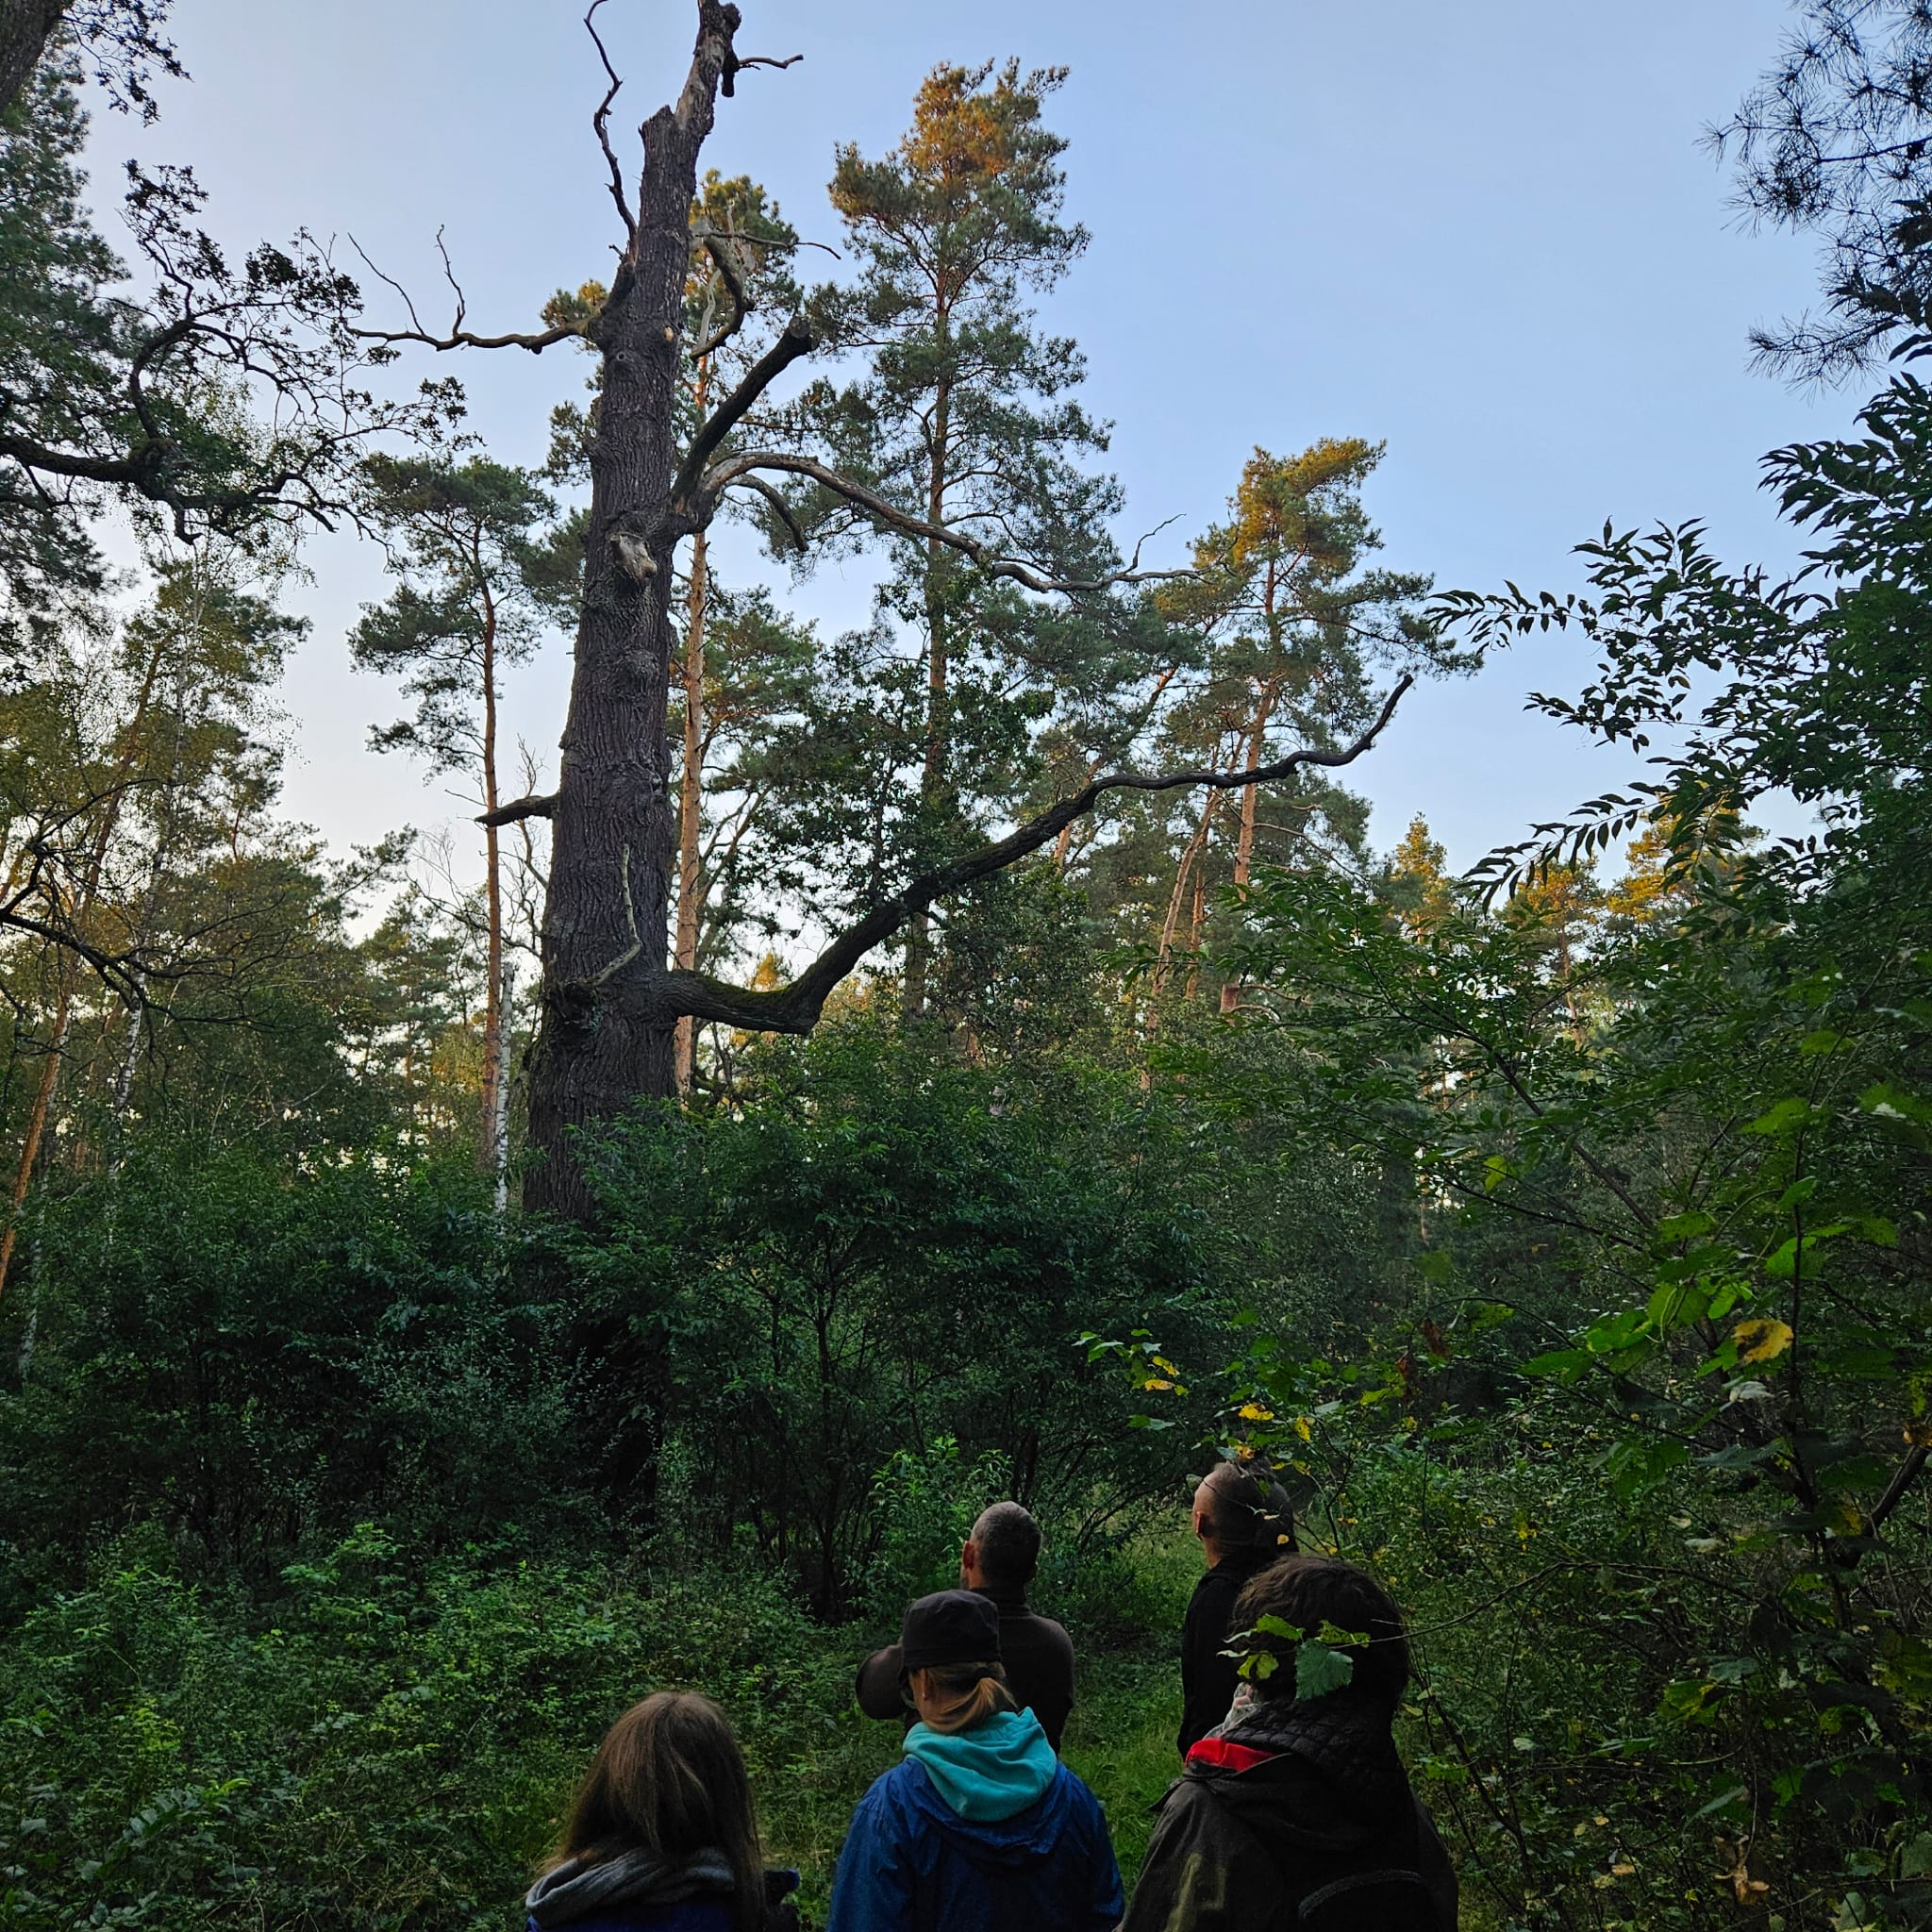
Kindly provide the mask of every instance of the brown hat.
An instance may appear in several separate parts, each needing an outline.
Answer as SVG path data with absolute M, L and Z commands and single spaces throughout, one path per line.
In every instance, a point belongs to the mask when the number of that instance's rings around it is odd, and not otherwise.
M 949 1665 L 997 1662 L 1001 1657 L 997 1608 L 989 1598 L 962 1589 L 932 1593 L 912 1603 L 905 1614 L 900 1643 L 903 1668 L 908 1672 Z

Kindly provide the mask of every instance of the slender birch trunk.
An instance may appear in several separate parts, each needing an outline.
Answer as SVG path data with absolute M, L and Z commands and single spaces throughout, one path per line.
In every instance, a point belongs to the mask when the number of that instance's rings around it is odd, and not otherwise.
M 505 1037 L 506 1003 L 503 994 L 505 964 L 500 830 L 491 820 L 500 803 L 497 762 L 498 702 L 496 670 L 497 613 L 481 554 L 479 537 L 474 559 L 484 615 L 481 658 L 483 716 L 481 775 L 486 819 L 486 1000 L 480 1111 L 479 1165 L 494 1178 L 500 1211 L 507 1191 Z

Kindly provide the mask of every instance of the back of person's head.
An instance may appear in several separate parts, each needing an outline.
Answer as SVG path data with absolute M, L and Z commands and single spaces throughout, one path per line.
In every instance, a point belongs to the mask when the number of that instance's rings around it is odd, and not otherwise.
M 993 1604 L 974 1592 L 957 1590 L 932 1593 L 909 1605 L 901 1626 L 902 1663 L 914 1690 L 922 1722 L 931 1730 L 950 1735 L 969 1730 L 996 1713 L 1017 1709 L 1001 1662 L 998 1617 Z
M 1292 1504 L 1285 1488 L 1265 1474 L 1224 1460 L 1200 1481 L 1196 1500 L 1208 1512 L 1202 1533 L 1224 1549 L 1293 1549 Z
M 992 1585 L 1011 1589 L 1023 1588 L 1036 1574 L 1042 1538 L 1039 1524 L 1030 1512 L 1014 1501 L 995 1502 L 980 1513 L 971 1532 L 982 1577 Z
M 1342 1559 L 1316 1555 L 1291 1555 L 1250 1578 L 1237 1599 L 1231 1629 L 1257 1633 L 1245 1640 L 1252 1649 L 1270 1652 L 1279 1659 L 1276 1670 L 1254 1682 L 1263 1698 L 1291 1698 L 1295 1686 L 1294 1641 L 1257 1631 L 1260 1618 L 1277 1619 L 1317 1640 L 1324 1625 L 1366 1636 L 1367 1643 L 1329 1645 L 1352 1659 L 1349 1689 L 1393 1707 L 1409 1678 L 1410 1660 L 1400 1610 L 1383 1589 L 1366 1573 Z
M 754 1805 L 742 1755 L 726 1717 L 712 1702 L 697 1693 L 660 1690 L 625 1711 L 603 1740 L 576 1793 L 553 1866 L 576 1858 L 591 1864 L 629 1852 L 647 1852 L 675 1864 L 708 1848 L 723 1854 L 734 1875 L 735 1916 L 741 1932 L 755 1932 L 763 1920 L 763 1872 Z
M 983 1662 L 926 1667 L 915 1674 L 924 1697 L 920 1706 L 920 1721 L 932 1731 L 952 1735 L 971 1730 L 992 1715 L 1018 1709 L 1003 1667 L 998 1662 Z

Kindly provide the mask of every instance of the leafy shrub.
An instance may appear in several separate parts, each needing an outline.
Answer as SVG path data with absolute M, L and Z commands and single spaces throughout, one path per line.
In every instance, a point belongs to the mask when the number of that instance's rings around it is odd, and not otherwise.
M 29 1612 L 0 1656 L 0 1918 L 29 1932 L 84 1924 L 178 1927 L 186 1901 L 208 1926 L 507 1928 L 520 1923 L 512 1906 L 558 1827 L 563 1801 L 606 1726 L 630 1702 L 666 1685 L 699 1687 L 724 1703 L 744 1740 L 773 1851 L 806 1867 L 820 1903 L 853 1798 L 898 1740 L 852 1713 L 847 1646 L 814 1629 L 769 1579 L 739 1571 L 666 1576 L 474 1553 L 422 1565 L 381 1531 L 362 1530 L 315 1563 L 291 1566 L 272 1624 L 248 1616 L 244 1601 L 181 1579 L 130 1545 L 85 1589 L 57 1595 Z
M 0 1539 L 58 1560 L 131 1520 L 157 1523 L 206 1561 L 272 1574 L 294 1548 L 374 1516 L 447 1542 L 509 1518 L 555 1515 L 570 1492 L 542 1452 L 566 1433 L 569 1383 L 559 1372 L 554 1312 L 525 1300 L 525 1240 L 497 1226 L 484 1184 L 463 1167 L 347 1155 L 297 1171 L 246 1146 L 213 1154 L 148 1142 L 118 1169 L 56 1199 L 38 1227 L 39 1272 L 12 1307 L 22 1325 L 20 1386 L 0 1395 Z
M 646 1110 L 603 1138 L 596 1174 L 609 1224 L 575 1252 L 606 1384 L 589 1432 L 601 1444 L 634 1441 L 636 1463 L 678 1477 L 675 1517 L 690 1535 L 726 1545 L 736 1527 L 801 1579 L 820 1615 L 841 1615 L 864 1598 L 891 1517 L 911 1491 L 877 1484 L 895 1456 L 950 1439 L 964 1468 L 983 1467 L 1028 1506 L 1074 1524 L 1158 1489 L 1174 1476 L 1177 1449 L 1128 1425 L 1135 1404 L 1072 1346 L 1083 1328 L 1153 1319 L 1205 1346 L 1219 1328 L 1225 1289 L 1201 1206 L 1200 1150 L 1186 1119 L 1133 1081 L 1074 1065 L 1022 1074 L 939 1061 L 861 1016 L 771 1058 L 757 1100 L 727 1115 Z

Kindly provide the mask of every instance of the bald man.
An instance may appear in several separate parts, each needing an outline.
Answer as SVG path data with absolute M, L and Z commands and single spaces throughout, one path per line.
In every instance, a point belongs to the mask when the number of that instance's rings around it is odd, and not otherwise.
M 991 1599 L 997 1609 L 1001 1657 L 1015 1703 L 1033 1711 L 1056 1752 L 1074 1703 L 1074 1651 L 1068 1633 L 1059 1623 L 1034 1613 L 1026 1602 L 1026 1588 L 1036 1570 L 1042 1538 L 1034 1517 L 1016 1502 L 994 1503 L 979 1516 L 960 1552 L 960 1587 Z M 875 1652 L 857 1672 L 856 1693 L 860 1707 L 869 1717 L 911 1719 L 899 1645 Z
M 1183 1758 L 1197 1740 L 1225 1719 L 1240 1681 L 1235 1659 L 1225 1655 L 1236 1599 L 1248 1580 L 1295 1547 L 1291 1501 L 1280 1485 L 1224 1461 L 1197 1484 L 1191 1521 L 1208 1568 L 1191 1598 L 1182 1634 L 1183 1718 L 1176 1744 Z

